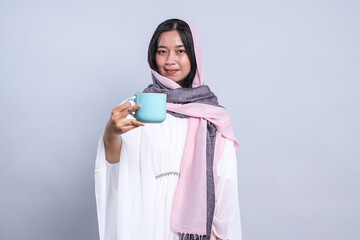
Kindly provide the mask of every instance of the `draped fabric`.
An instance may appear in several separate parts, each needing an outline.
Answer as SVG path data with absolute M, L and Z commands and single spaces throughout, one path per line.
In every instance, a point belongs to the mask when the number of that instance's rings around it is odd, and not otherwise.
M 172 230 L 181 234 L 184 239 L 210 239 L 212 225 L 215 205 L 214 175 L 213 171 L 216 137 L 216 130 L 221 133 L 221 139 L 217 142 L 220 144 L 227 138 L 232 140 L 237 144 L 231 124 L 231 120 L 225 109 L 220 106 L 214 93 L 211 92 L 208 86 L 203 85 L 203 81 L 202 72 L 203 66 L 200 46 L 198 37 L 193 27 L 190 24 L 192 32 L 197 64 L 198 67 L 193 82 L 192 88 L 183 88 L 173 81 L 163 76 L 152 70 L 152 75 L 153 83 L 143 91 L 146 93 L 163 93 L 167 94 L 167 110 L 169 113 L 179 117 L 189 117 L 189 124 L 181 166 L 181 173 L 173 204 L 171 219 L 171 226 Z
M 105 156 L 103 139 L 99 139 L 95 169 L 95 186 L 100 240 L 130 240 L 137 239 L 160 240 L 180 240 L 179 234 L 171 230 L 171 216 L 173 201 L 179 180 L 179 175 L 171 174 L 163 175 L 167 173 L 177 172 L 181 174 L 182 157 L 190 118 L 180 118 L 167 114 L 166 120 L 160 124 L 147 124 L 143 127 L 137 128 L 122 135 L 123 144 L 120 162 L 115 164 L 107 163 Z M 224 150 L 214 150 L 219 156 L 214 156 L 214 159 L 219 159 L 214 164 L 215 194 L 216 200 L 211 240 L 215 240 L 215 235 L 221 239 L 241 240 L 241 228 L 239 206 L 237 176 L 237 160 L 233 141 L 226 139 L 224 147 L 214 144 Z M 221 139 L 220 134 L 217 130 L 216 140 Z

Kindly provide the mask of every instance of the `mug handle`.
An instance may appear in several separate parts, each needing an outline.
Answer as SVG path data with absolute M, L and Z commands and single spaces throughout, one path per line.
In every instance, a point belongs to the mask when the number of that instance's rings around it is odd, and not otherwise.
M 131 97 L 125 100 L 124 102 L 129 102 L 132 101 L 135 105 L 136 103 L 135 102 L 136 96 L 132 96 L 134 97 Z M 136 118 L 134 113 L 130 113 L 131 116 L 135 118 Z

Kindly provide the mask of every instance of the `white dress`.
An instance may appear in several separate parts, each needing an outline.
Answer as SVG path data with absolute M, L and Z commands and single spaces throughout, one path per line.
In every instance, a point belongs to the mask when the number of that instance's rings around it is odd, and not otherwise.
M 95 170 L 95 186 L 100 240 L 136 240 L 140 239 L 153 240 L 175 240 L 179 239 L 178 235 L 170 230 L 170 218 L 173 199 L 177 184 L 184 144 L 187 131 L 188 118 L 177 118 L 167 113 L 165 122 L 158 124 L 147 123 L 143 126 L 130 131 L 122 135 L 122 145 L 120 163 L 112 164 L 106 162 L 103 139 L 99 139 Z M 233 141 L 226 140 L 226 145 L 222 156 L 217 166 L 218 182 L 215 192 L 216 196 L 216 202 L 212 232 L 221 239 L 228 239 L 241 240 L 240 214 L 239 209 L 237 179 L 237 164 Z

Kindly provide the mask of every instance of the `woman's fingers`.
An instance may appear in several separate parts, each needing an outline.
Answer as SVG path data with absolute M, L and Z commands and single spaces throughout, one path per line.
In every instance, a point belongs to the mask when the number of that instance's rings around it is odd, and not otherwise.
M 121 112 L 132 106 L 133 105 L 129 102 L 125 102 L 123 103 L 114 109 L 117 109 Z
M 130 126 L 144 126 L 144 123 L 138 121 L 134 119 L 117 119 L 113 120 L 115 121 L 117 127 Z
M 144 126 L 144 123 L 138 121 L 134 119 L 130 119 L 118 118 L 119 119 L 114 119 L 113 121 L 116 128 L 116 131 L 120 133 L 121 134 L 126 132 L 137 127 Z
M 124 132 L 122 133 L 125 133 L 129 131 L 138 127 L 140 126 L 131 125 L 133 126 L 127 126 L 123 128 Z
M 133 107 L 130 102 L 125 102 L 112 110 L 111 117 L 112 127 L 113 125 L 113 131 L 118 134 L 122 134 L 128 131 L 141 126 L 144 126 L 144 123 L 140 122 L 135 119 L 127 119 L 127 116 L 131 113 L 141 108 L 140 104 L 135 104 Z
M 142 122 L 138 121 L 134 119 L 128 119 L 132 121 L 130 122 L 135 126 L 143 126 L 146 125 Z
M 136 111 L 137 110 L 141 108 L 140 104 L 135 104 L 135 105 L 130 107 L 126 109 L 126 112 L 124 109 L 123 113 L 126 113 L 126 116 L 131 113 Z
M 131 103 L 130 102 L 126 102 L 118 106 L 112 110 L 112 116 L 116 116 L 115 117 L 120 115 L 122 112 L 130 107 L 131 107 Z
M 123 118 L 127 117 L 130 113 L 134 112 L 139 109 L 141 108 L 140 104 L 135 104 L 133 107 L 130 102 L 125 102 L 112 110 L 112 118 L 119 118 L 117 117 Z

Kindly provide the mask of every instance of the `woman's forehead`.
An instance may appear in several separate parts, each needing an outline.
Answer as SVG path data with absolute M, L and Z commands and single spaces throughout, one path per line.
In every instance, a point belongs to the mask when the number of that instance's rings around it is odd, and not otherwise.
M 159 36 L 158 43 L 158 47 L 183 47 L 183 45 L 184 45 L 180 35 L 177 30 L 171 30 L 173 31 L 168 31 L 164 32 Z

